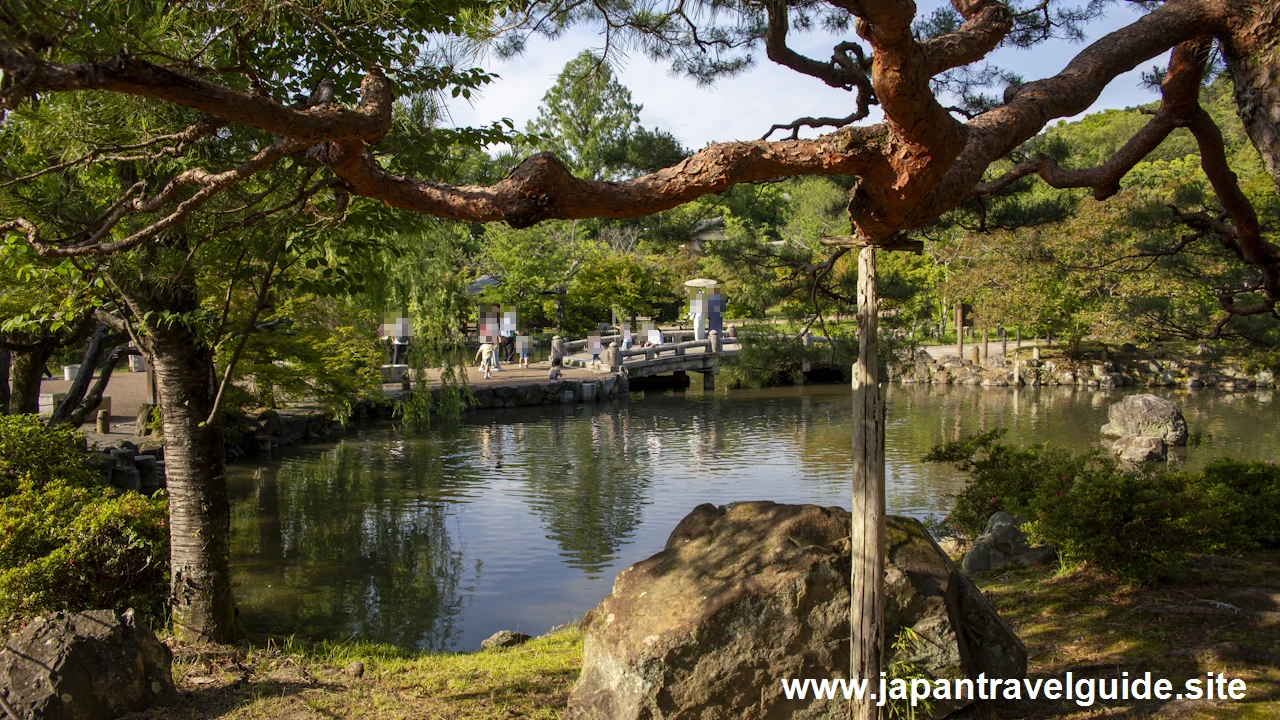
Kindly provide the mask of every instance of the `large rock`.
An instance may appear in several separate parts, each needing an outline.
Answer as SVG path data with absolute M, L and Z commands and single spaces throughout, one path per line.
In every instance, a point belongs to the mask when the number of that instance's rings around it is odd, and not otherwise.
M 1114 443 L 1113 450 L 1123 462 L 1140 463 L 1151 461 L 1162 461 L 1167 459 L 1167 448 L 1165 442 L 1159 437 L 1136 435 L 1128 435 L 1121 438 Z
M 846 718 L 847 706 L 842 702 L 785 699 L 780 679 L 847 677 L 849 662 L 850 515 L 842 508 L 750 502 L 725 506 L 701 505 L 679 523 L 661 552 L 620 572 L 611 595 L 585 617 L 585 664 L 564 716 L 565 720 L 735 720 L 739 718 Z M 955 567 L 917 520 L 892 516 L 887 521 L 886 632 L 890 644 L 908 627 L 920 638 L 899 658 L 891 648 L 886 662 L 910 661 L 932 677 L 1020 677 L 1026 672 L 1026 649 L 979 592 Z M 937 700 L 934 717 L 943 717 L 962 703 Z
M 1188 434 L 1186 423 L 1177 405 L 1169 400 L 1148 394 L 1127 395 L 1121 402 L 1110 405 L 1108 413 L 1109 422 L 1102 428 L 1102 435 L 1114 437 L 1137 435 L 1160 438 L 1169 446 L 1185 445 Z
M 156 704 L 172 704 L 178 698 L 171 674 L 171 653 L 130 610 L 121 615 L 107 609 L 72 614 L 60 613 L 36 619 L 6 642 L 6 651 L 0 654 L 0 690 L 20 717 L 47 720 L 106 720 Z
M 1022 524 L 1016 517 L 1004 512 L 998 512 L 989 519 L 982 535 L 976 538 L 963 558 L 962 565 L 964 572 L 969 573 L 994 570 L 1010 566 L 1027 567 L 1046 564 L 1056 557 L 1056 549 L 1049 545 L 1034 547 L 1030 546 L 1026 534 L 1018 527 Z

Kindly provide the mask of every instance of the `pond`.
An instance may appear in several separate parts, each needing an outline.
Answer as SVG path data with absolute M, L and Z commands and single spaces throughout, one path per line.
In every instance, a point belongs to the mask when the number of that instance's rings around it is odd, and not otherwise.
M 850 507 L 851 399 L 847 385 L 704 393 L 700 391 L 654 393 L 611 404 L 471 412 L 458 426 L 414 436 L 389 423 L 351 432 L 340 443 L 299 449 L 267 463 L 231 466 L 233 569 L 241 617 L 250 633 L 332 640 L 356 639 L 424 649 L 473 649 L 499 628 L 537 634 L 580 617 L 609 593 L 616 572 L 661 550 L 670 531 L 697 504 L 763 499 Z M 920 459 L 936 442 L 1003 427 L 1011 444 L 1049 443 L 1076 448 L 1096 447 L 1108 406 L 1123 395 L 1069 388 L 1009 389 L 965 387 L 891 386 L 887 403 L 887 501 L 890 512 L 921 517 L 946 513 L 964 478 L 950 466 L 923 463 Z M 1193 469 L 1219 457 L 1272 460 L 1280 443 L 1280 404 L 1262 391 L 1245 394 L 1169 392 L 1187 418 L 1194 446 L 1177 451 L 1174 461 Z

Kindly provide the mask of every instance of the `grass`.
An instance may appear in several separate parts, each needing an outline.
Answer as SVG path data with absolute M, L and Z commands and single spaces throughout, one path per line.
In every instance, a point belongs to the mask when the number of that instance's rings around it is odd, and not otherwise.
M 498 718 L 559 719 L 581 665 L 582 641 L 580 630 L 571 629 L 533 640 L 517 648 L 464 653 L 412 653 L 390 647 L 366 644 L 270 645 L 264 648 L 241 648 L 182 646 L 175 651 L 174 676 L 183 700 L 172 708 L 156 708 L 129 717 L 139 720 L 226 718 L 230 719 L 357 718 L 471 720 Z M 347 668 L 356 662 L 363 667 L 359 676 Z
M 1038 718 L 1147 717 L 1228 720 L 1280 718 L 1280 668 L 1276 663 L 1280 648 L 1280 552 L 1264 551 L 1236 557 L 1194 557 L 1178 572 L 1178 580 L 1147 587 L 1130 586 L 1086 567 L 1054 572 L 1027 568 L 977 579 L 980 588 L 1028 647 L 1030 677 L 1061 677 L 1070 669 L 1079 677 L 1113 678 L 1128 670 L 1130 677 L 1151 671 L 1153 678 L 1169 678 L 1178 690 L 1184 680 L 1211 671 L 1247 681 L 1247 699 L 1237 702 L 1201 701 L 1105 702 L 1086 709 L 1064 702 L 998 703 L 971 712 L 973 718 Z M 1271 653 L 1270 662 L 1258 664 L 1242 661 L 1239 648 L 1229 643 L 1240 643 Z
M 1066 701 L 1004 702 L 975 706 L 953 717 L 971 720 L 1121 718 L 1160 718 L 1184 720 L 1257 720 L 1280 717 L 1280 551 L 1270 549 L 1233 557 L 1193 557 L 1178 573 L 1178 580 L 1147 587 L 1127 585 L 1090 568 L 1024 569 L 978 576 L 975 582 L 1027 646 L 1030 677 L 1061 677 L 1070 670 L 1078 677 L 1112 678 L 1125 671 L 1170 679 L 1178 689 L 1184 680 L 1211 671 L 1246 680 L 1249 693 L 1244 701 L 1104 702 L 1084 709 Z M 254 648 L 180 646 L 175 652 L 174 677 L 184 698 L 178 706 L 134 715 L 135 720 L 230 718 L 397 718 L 463 720 L 560 717 L 582 662 L 582 632 L 571 628 L 512 649 L 463 653 L 413 653 L 386 646 L 353 643 L 309 645 L 287 642 Z M 1239 644 L 1250 646 L 1267 656 L 1262 663 L 1244 661 Z M 358 677 L 347 668 L 358 661 L 364 672 Z

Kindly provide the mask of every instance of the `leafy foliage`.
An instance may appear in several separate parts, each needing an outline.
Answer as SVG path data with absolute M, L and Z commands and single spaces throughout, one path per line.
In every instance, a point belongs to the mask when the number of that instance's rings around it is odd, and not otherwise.
M 148 498 L 132 492 L 119 494 L 95 484 L 96 473 L 85 468 L 80 436 L 64 428 L 45 429 L 33 416 L 0 417 L 0 565 L 0 629 L 7 629 L 35 614 L 56 610 L 77 611 L 102 608 L 123 610 L 131 607 L 148 616 L 160 619 L 164 614 L 168 584 L 168 506 L 165 497 Z
M 1028 520 L 1026 527 L 1033 542 L 1054 544 L 1066 561 L 1090 563 L 1126 579 L 1147 582 L 1158 578 L 1189 552 L 1231 552 L 1279 542 L 1280 535 L 1271 519 L 1280 511 L 1280 470 L 1273 463 L 1218 461 L 1199 473 L 1163 472 L 1150 469 L 1126 469 L 1098 451 L 1078 453 L 1046 446 L 1018 449 L 998 443 L 999 431 L 936 447 L 925 460 L 954 463 L 971 478 L 944 523 L 953 533 L 976 538 L 991 515 L 1000 510 Z
M 47 429 L 35 415 L 0 416 L 0 498 L 5 498 L 28 486 L 38 490 L 55 481 L 59 481 L 77 487 L 89 487 L 95 484 L 96 472 L 85 466 L 81 437 L 66 425 Z

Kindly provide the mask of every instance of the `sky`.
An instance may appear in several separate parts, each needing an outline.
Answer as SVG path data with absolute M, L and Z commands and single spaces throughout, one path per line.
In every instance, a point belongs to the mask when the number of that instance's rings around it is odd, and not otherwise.
M 854 109 L 854 95 L 769 62 L 760 48 L 756 66 L 738 76 L 718 81 L 713 87 L 699 87 L 690 79 L 670 75 L 667 65 L 654 62 L 639 52 L 630 54 L 615 70 L 621 82 L 631 90 L 634 103 L 642 104 L 641 124 L 671 132 L 686 146 L 697 150 L 710 142 L 759 139 L 774 123 L 789 123 L 802 116 L 845 116 Z M 578 27 L 553 41 L 542 38 L 531 39 L 524 54 L 510 60 L 484 59 L 478 64 L 501 77 L 469 102 L 455 98 L 448 107 L 455 125 L 483 125 L 508 117 L 520 128 L 537 115 L 537 106 L 565 64 L 584 49 L 600 50 L 604 39 L 592 29 Z M 990 56 L 993 61 L 1023 76 L 1028 81 L 1057 74 L 1084 46 L 1113 29 L 1127 25 L 1140 15 L 1125 2 L 1110 8 L 1106 16 L 1088 26 L 1086 42 L 1051 41 L 1029 50 L 1000 49 Z M 1117 78 L 1087 112 L 1132 106 L 1156 100 L 1156 94 L 1139 86 L 1140 71 L 1165 60 L 1159 58 Z M 791 47 L 816 59 L 829 59 L 832 47 L 841 39 L 857 39 L 852 30 L 844 38 L 816 33 L 789 37 Z M 941 0 L 920 0 L 918 15 L 923 16 L 941 4 Z M 866 122 L 877 121 L 875 112 Z

